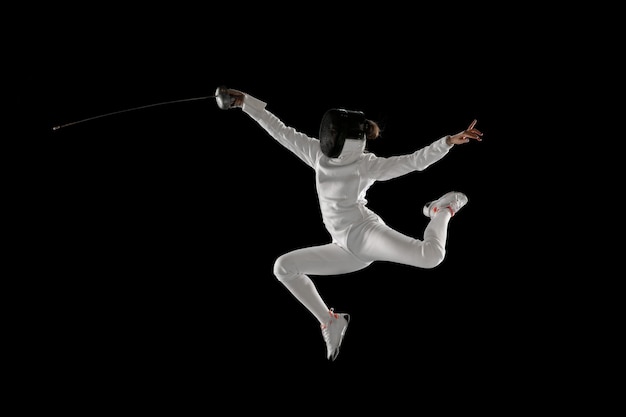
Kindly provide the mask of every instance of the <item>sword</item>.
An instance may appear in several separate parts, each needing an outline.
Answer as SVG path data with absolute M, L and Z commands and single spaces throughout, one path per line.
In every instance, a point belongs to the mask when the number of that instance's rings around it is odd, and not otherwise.
M 229 109 L 234 102 L 235 99 L 228 93 L 228 89 L 224 86 L 218 86 L 214 95 L 175 100 L 162 102 L 140 106 L 122 110 L 112 112 L 91 117 L 55 126 L 51 129 L 54 131 L 70 126 L 89 121 L 122 113 L 129 112 L 152 107 L 170 104 L 215 98 L 219 108 L 225 110 Z

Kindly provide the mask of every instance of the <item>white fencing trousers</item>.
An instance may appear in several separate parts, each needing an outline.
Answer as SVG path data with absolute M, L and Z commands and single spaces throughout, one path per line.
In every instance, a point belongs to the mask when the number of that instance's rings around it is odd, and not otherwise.
M 298 249 L 280 256 L 274 263 L 274 274 L 288 289 L 322 324 L 329 319 L 329 309 L 319 294 L 309 275 L 335 275 L 353 272 L 365 268 L 375 261 L 388 261 L 423 268 L 434 268 L 442 262 L 445 256 L 448 224 L 452 214 L 447 210 L 442 210 L 431 219 L 425 229 L 423 241 L 398 232 L 381 222 L 365 222 L 352 229 L 347 240 L 347 249 L 335 243 Z

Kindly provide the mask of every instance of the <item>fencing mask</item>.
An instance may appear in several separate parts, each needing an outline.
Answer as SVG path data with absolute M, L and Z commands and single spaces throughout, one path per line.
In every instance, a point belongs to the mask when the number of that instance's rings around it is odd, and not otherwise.
M 330 158 L 337 158 L 341 153 L 346 139 L 358 139 L 365 140 L 365 134 L 366 120 L 363 112 L 335 108 L 327 111 L 323 116 L 320 128 L 319 138 L 322 152 Z

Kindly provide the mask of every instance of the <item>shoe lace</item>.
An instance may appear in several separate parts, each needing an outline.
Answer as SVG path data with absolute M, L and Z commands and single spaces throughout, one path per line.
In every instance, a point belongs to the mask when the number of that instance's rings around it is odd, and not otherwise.
M 457 195 L 454 200 L 447 207 L 450 211 L 453 217 L 455 214 L 457 210 L 458 212 L 458 210 L 462 204 L 458 196 L 459 195 Z
M 338 319 L 340 315 L 334 312 L 334 308 L 331 308 L 329 311 L 331 318 L 328 323 L 324 323 L 320 324 L 324 340 L 328 343 L 330 343 L 330 337 L 329 326 L 333 319 Z
M 328 328 L 328 326 L 324 324 L 321 325 L 321 326 L 323 338 L 328 344 L 330 341 L 330 334 Z

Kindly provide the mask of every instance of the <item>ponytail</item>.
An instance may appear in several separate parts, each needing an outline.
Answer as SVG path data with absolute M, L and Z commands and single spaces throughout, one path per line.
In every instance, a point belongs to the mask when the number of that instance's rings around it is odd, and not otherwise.
M 368 140 L 372 140 L 376 139 L 380 136 L 381 130 L 378 124 L 375 122 L 371 120 L 367 119 L 365 122 L 365 131 L 366 139 Z

